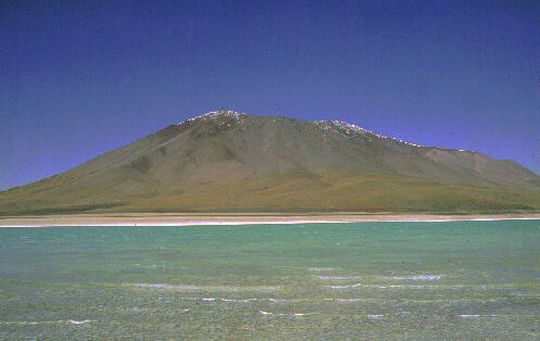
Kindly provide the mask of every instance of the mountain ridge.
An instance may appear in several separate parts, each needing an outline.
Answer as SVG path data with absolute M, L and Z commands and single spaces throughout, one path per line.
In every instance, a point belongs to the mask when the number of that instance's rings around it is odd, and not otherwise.
M 493 159 L 481 153 L 420 145 L 380 135 L 355 125 L 335 120 L 310 121 L 278 116 L 257 116 L 230 110 L 211 111 L 169 126 L 123 147 L 103 154 L 65 172 L 28 185 L 0 193 L 0 215 L 55 212 L 145 212 L 168 211 L 174 212 L 251 211 L 463 211 L 540 209 L 540 177 L 513 161 Z

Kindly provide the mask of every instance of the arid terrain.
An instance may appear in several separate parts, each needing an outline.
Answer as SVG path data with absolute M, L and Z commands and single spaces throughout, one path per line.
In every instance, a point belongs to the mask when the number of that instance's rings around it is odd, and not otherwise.
M 476 152 L 422 146 L 383 136 L 351 124 L 339 121 L 310 121 L 271 116 L 255 116 L 228 110 L 219 110 L 173 125 L 117 150 L 102 155 L 68 171 L 34 183 L 0 193 L 0 215 L 37 215 L 79 213 L 223 213 L 246 212 L 260 213 L 351 212 L 423 212 L 446 213 L 502 213 L 540 210 L 540 177 L 513 161 L 497 160 Z

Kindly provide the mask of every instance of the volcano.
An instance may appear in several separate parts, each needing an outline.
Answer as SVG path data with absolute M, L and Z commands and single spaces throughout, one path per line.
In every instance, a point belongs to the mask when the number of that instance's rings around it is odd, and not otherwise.
M 99 212 L 376 212 L 466 212 L 540 210 L 540 177 L 513 161 L 494 159 L 477 152 L 422 146 L 377 134 L 352 124 L 333 120 L 312 121 L 272 116 L 256 116 L 229 110 L 220 110 L 202 115 L 168 127 L 119 149 L 104 154 L 65 172 L 28 185 L 0 193 L 0 215 Z

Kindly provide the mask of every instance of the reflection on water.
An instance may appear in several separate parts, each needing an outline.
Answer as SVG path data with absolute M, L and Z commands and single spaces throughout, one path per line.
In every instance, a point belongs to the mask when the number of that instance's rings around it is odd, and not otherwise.
M 296 338 L 319 339 L 444 339 L 453 338 L 534 339 L 540 337 L 540 221 L 509 221 L 504 222 L 406 223 L 184 227 L 146 227 L 0 229 L 0 338 L 106 338 L 127 336 L 152 338 L 195 339 L 221 338 L 286 339 Z

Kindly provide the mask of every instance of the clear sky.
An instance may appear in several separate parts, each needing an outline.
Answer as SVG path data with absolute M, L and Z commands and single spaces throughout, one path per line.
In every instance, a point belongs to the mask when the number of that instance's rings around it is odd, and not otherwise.
M 42 1 L 0 0 L 0 190 L 23 184 L 64 171 L 104 152 L 122 146 L 168 125 L 222 107 L 260 115 L 280 115 L 309 119 L 338 119 L 347 121 L 382 134 L 421 144 L 480 151 L 496 158 L 515 160 L 540 174 L 540 1 L 378 1 L 124 1 Z

